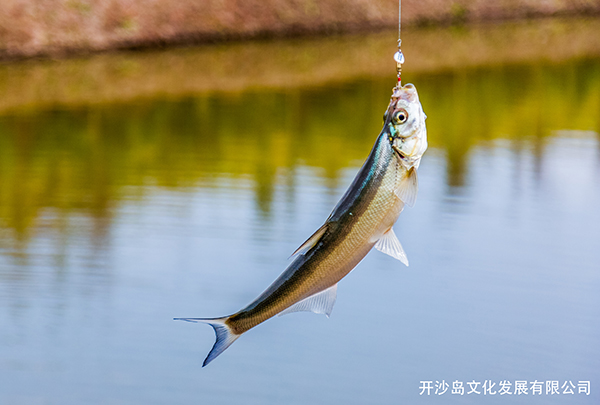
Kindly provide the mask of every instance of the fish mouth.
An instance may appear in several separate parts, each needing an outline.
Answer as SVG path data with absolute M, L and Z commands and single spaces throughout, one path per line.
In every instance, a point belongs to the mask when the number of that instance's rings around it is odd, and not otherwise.
M 410 103 L 418 102 L 419 100 L 417 91 L 414 85 L 409 83 L 401 87 L 395 87 L 393 92 L 392 99 L 408 101 Z

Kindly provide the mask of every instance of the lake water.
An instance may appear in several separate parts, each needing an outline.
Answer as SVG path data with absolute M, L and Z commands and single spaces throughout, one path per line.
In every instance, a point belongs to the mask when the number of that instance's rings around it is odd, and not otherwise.
M 200 366 L 215 340 L 211 327 L 174 321 L 172 317 L 211 317 L 233 313 L 254 299 L 287 266 L 289 254 L 323 223 L 361 165 L 378 134 L 394 81 L 392 62 L 389 77 L 370 76 L 297 87 L 260 87 L 239 91 L 204 91 L 175 96 L 156 95 L 119 102 L 43 105 L 0 113 L 0 404 L 381 404 L 394 403 L 595 404 L 600 400 L 600 56 L 590 56 L 556 62 L 541 61 L 472 67 L 433 73 L 405 71 L 405 81 L 416 84 L 427 118 L 430 146 L 419 168 L 420 191 L 415 207 L 404 211 L 394 229 L 410 259 L 410 268 L 375 250 L 340 283 L 332 318 L 302 312 L 272 319 L 247 333 L 205 369 Z M 527 394 L 515 392 L 518 381 L 527 381 Z M 546 383 L 558 383 L 558 392 L 550 394 Z

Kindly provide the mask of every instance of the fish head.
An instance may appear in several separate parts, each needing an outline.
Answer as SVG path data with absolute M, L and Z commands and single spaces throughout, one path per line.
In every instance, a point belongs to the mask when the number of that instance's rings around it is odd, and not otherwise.
M 408 169 L 413 167 L 418 168 L 421 158 L 427 147 L 427 137 L 425 121 L 426 117 L 421 105 L 416 88 L 411 84 L 407 84 L 402 87 L 398 86 L 394 88 L 390 103 L 384 117 L 384 126 L 383 131 L 386 134 L 392 148 L 396 153 L 401 163 Z

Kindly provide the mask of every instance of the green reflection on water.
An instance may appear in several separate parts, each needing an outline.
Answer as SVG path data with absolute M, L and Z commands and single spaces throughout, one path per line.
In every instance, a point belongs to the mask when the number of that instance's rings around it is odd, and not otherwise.
M 52 110 L 32 110 L 0 116 L 0 241 L 5 249 L 15 242 L 25 245 L 36 227 L 43 226 L 59 229 L 68 213 L 81 213 L 95 219 L 94 232 L 102 236 L 115 210 L 124 200 L 143 199 L 146 186 L 186 189 L 192 187 L 221 187 L 221 178 L 252 180 L 259 212 L 268 217 L 278 174 L 293 176 L 295 167 L 304 165 L 323 169 L 323 175 L 332 187 L 336 186 L 342 169 L 361 165 L 380 129 L 381 118 L 390 96 L 392 81 L 385 79 L 357 80 L 343 85 L 281 90 L 256 90 L 233 94 L 223 93 L 202 94 L 177 100 L 159 99 Z M 543 153 L 545 139 L 555 131 L 567 129 L 600 131 L 600 59 L 582 59 L 556 65 L 544 64 L 474 69 L 438 74 L 407 75 L 406 79 L 417 85 L 428 120 L 430 146 L 447 152 L 447 184 L 458 187 L 464 185 L 469 153 L 473 147 L 494 139 L 510 139 L 516 149 L 531 144 L 538 157 Z
M 600 60 L 579 60 L 559 65 L 543 64 L 470 70 L 420 79 L 418 84 L 423 99 L 427 101 L 428 127 L 432 146 L 442 148 L 447 152 L 449 185 L 464 185 L 465 167 L 470 149 L 481 142 L 497 139 L 511 139 L 515 147 L 523 146 L 525 141 L 530 142 L 537 157 L 543 152 L 544 138 L 559 130 L 589 130 L 600 132 Z

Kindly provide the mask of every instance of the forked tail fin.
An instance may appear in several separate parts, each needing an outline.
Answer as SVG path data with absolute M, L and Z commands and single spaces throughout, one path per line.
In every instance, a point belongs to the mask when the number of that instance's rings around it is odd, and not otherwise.
M 232 332 L 230 328 L 226 323 L 227 317 L 222 318 L 174 318 L 174 320 L 179 320 L 198 323 L 206 323 L 213 327 L 216 335 L 216 341 L 203 363 L 203 367 L 207 365 L 224 351 L 236 340 L 242 335 L 240 334 L 236 334 Z

